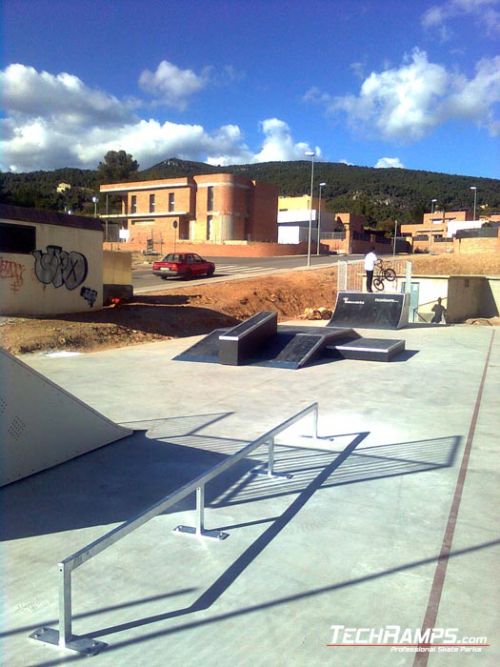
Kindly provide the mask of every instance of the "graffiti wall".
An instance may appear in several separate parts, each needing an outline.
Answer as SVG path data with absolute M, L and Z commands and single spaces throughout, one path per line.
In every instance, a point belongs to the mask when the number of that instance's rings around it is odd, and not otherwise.
M 103 270 L 102 231 L 52 224 L 12 222 L 1 220 L 0 258 L 0 313 L 15 315 L 45 315 L 93 310 L 102 308 L 102 278 Z

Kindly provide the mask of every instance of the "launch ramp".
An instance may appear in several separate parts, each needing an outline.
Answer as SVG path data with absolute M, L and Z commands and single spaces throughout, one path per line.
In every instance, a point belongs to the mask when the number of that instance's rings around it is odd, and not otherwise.
M 131 434 L 131 430 L 119 426 L 6 351 L 0 349 L 0 439 L 0 487 L 101 447 Z

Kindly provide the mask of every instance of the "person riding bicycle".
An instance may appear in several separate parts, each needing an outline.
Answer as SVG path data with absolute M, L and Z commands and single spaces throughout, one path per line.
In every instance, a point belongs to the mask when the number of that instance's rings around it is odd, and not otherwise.
M 369 252 L 365 256 L 364 262 L 364 266 L 366 274 L 366 286 L 368 292 L 372 292 L 372 283 L 375 264 L 377 260 L 377 257 L 375 253 L 375 248 L 376 247 L 372 246 Z

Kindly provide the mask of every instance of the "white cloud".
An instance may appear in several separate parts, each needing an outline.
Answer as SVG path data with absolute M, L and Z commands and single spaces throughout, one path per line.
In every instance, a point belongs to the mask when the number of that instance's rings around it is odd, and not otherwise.
M 56 117 L 66 125 L 74 125 L 81 126 L 98 122 L 102 124 L 114 124 L 131 119 L 131 108 L 113 96 L 98 90 L 88 88 L 78 77 L 64 72 L 56 75 L 44 71 L 38 72 L 35 68 L 13 63 L 0 73 L 0 85 L 2 90 L 3 106 L 7 113 L 19 116 L 33 117 L 39 115 L 46 117 Z
M 404 166 L 400 159 L 396 157 L 381 157 L 375 165 L 375 168 L 404 168 Z
M 495 8 L 499 6 L 499 0 L 448 0 L 448 1 L 431 7 L 422 15 L 422 25 L 427 29 L 433 30 L 435 29 L 444 30 L 444 33 L 440 33 L 442 37 L 449 39 L 451 34 L 445 25 L 453 20 L 464 16 L 471 19 L 484 30 L 487 35 L 493 36 L 500 31 L 500 12 Z
M 183 110 L 187 107 L 188 101 L 191 97 L 209 84 L 211 68 L 207 67 L 198 75 L 189 69 L 182 70 L 175 65 L 163 59 L 158 66 L 155 72 L 146 69 L 141 74 L 139 78 L 139 84 L 142 89 L 156 97 L 161 104 Z
M 295 141 L 288 124 L 276 118 L 263 120 L 260 126 L 263 136 L 262 145 L 255 151 L 249 149 L 239 125 L 228 124 L 210 131 L 197 124 L 162 122 L 154 118 L 140 118 L 129 105 L 104 92 L 89 88 L 78 78 L 66 73 L 54 75 L 21 65 L 12 65 L 0 73 L 0 81 L 3 85 L 6 117 L 0 120 L 2 139 L 0 143 L 0 170 L 25 171 L 63 167 L 95 168 L 108 150 L 125 150 L 133 155 L 143 168 L 172 156 L 223 165 L 271 160 L 303 159 L 305 150 L 310 150 L 309 144 Z M 316 147 L 318 157 L 322 152 Z
M 261 151 L 254 157 L 254 162 L 299 160 L 304 159 L 305 152 L 314 150 L 318 158 L 321 157 L 321 151 L 319 147 L 311 148 L 308 143 L 301 142 L 295 143 L 292 136 L 288 124 L 283 121 L 276 118 L 263 120 L 260 126 L 265 137 Z
M 415 49 L 411 56 L 399 67 L 371 73 L 362 84 L 358 95 L 334 97 L 312 88 L 306 95 L 306 99 L 324 105 L 329 113 L 345 112 L 351 125 L 356 129 L 363 129 L 385 139 L 404 142 L 415 141 L 430 133 L 437 126 L 453 119 L 466 120 L 488 127 L 492 134 L 496 133 L 497 122 L 494 117 L 494 106 L 500 96 L 500 57 L 478 61 L 476 68 L 476 74 L 472 80 L 463 75 L 448 71 L 444 66 L 429 62 L 425 52 Z
M 455 80 L 455 90 L 443 103 L 443 114 L 465 119 L 481 121 L 488 126 L 492 135 L 498 135 L 498 120 L 494 116 L 494 105 L 500 101 L 500 56 L 492 59 L 483 59 L 476 64 L 476 74 L 474 78 L 469 80 L 462 76 L 457 76 Z

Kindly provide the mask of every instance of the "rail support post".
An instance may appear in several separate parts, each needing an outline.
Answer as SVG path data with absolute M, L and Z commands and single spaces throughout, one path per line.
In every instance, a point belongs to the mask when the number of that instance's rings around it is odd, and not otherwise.
M 72 634 L 72 611 L 71 588 L 71 574 L 72 570 L 71 565 L 65 562 L 58 563 L 59 575 L 59 630 L 47 627 L 42 627 L 30 634 L 30 638 L 65 649 L 71 650 L 89 656 L 95 655 L 108 645 L 103 642 L 97 641 L 89 637 L 77 637 Z
M 195 526 L 178 525 L 173 531 L 175 533 L 213 539 L 222 540 L 227 538 L 230 534 L 217 530 L 206 530 L 204 527 L 205 492 L 205 486 L 204 484 L 196 488 L 196 519 Z
M 272 479 L 276 479 L 283 478 L 290 479 L 294 476 L 289 473 L 278 473 L 274 471 L 275 449 L 275 440 L 274 436 L 267 441 L 268 445 L 268 459 L 267 466 L 265 467 L 260 466 L 252 470 L 252 474 L 264 474 L 268 477 Z

